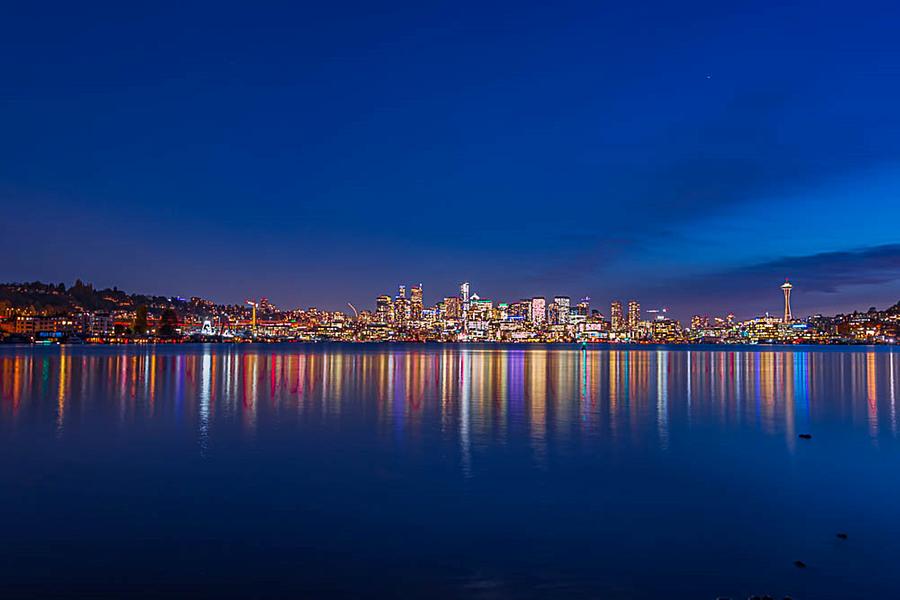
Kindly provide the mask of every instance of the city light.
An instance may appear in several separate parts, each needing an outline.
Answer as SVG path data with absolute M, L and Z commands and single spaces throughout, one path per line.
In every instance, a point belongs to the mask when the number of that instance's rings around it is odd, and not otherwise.
M 730 312 L 722 316 L 694 315 L 686 326 L 669 316 L 667 308 L 650 308 L 642 312 L 640 301 L 631 299 L 625 307 L 619 299 L 610 302 L 608 318 L 590 306 L 590 298 L 585 297 L 573 308 L 569 296 L 555 295 L 549 303 L 543 295 L 500 303 L 474 292 L 469 282 L 460 283 L 457 295 L 445 296 L 432 305 L 426 305 L 423 284 L 397 286 L 397 293 L 377 295 L 372 311 L 347 303 L 350 313 L 309 308 L 282 310 L 264 298 L 247 300 L 241 305 L 221 305 L 202 298 L 150 297 L 127 294 L 116 289 L 97 291 L 79 281 L 72 288 L 36 283 L 2 285 L 3 302 L 0 306 L 0 336 L 7 342 L 56 343 L 167 343 L 223 341 L 233 342 L 324 341 L 355 342 L 490 342 L 684 344 L 764 344 L 771 343 L 812 344 L 895 344 L 900 326 L 900 304 L 884 310 L 833 316 L 813 315 L 801 320 L 794 317 L 791 307 L 792 283 L 781 284 L 784 306 L 781 318 L 765 314 L 739 322 Z M 26 299 L 42 298 L 40 305 Z

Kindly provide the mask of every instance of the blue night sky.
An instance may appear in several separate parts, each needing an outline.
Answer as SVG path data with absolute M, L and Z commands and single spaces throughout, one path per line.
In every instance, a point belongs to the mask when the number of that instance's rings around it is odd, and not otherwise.
M 397 283 L 424 283 L 427 304 L 453 293 L 464 278 L 482 296 L 506 301 L 534 295 L 590 296 L 605 313 L 610 299 L 639 299 L 645 307 L 670 306 L 678 317 L 707 311 L 748 316 L 781 309 L 780 284 L 787 275 L 795 285 L 795 314 L 886 306 L 900 299 L 900 13 L 897 3 L 778 2 L 594 2 L 531 3 L 337 2 L 299 3 L 6 3 L 0 23 L 0 280 L 86 281 L 138 292 L 204 296 L 227 303 L 265 295 L 278 305 L 342 308 L 347 300 L 371 308 L 378 293 L 394 293 Z

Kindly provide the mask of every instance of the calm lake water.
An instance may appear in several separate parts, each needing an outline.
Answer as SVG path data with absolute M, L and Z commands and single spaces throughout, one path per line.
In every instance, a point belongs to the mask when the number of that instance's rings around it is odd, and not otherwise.
M 318 345 L 0 348 L 0 596 L 205 596 L 558 598 L 745 598 L 752 593 L 799 598 L 900 597 L 900 456 L 897 399 L 900 394 L 900 351 L 888 349 L 577 347 L 576 346 Z

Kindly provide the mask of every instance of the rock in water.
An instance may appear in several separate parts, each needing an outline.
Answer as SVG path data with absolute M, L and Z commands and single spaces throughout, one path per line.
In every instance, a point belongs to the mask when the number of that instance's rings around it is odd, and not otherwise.
M 840 532 L 836 534 L 836 537 L 842 540 L 847 540 L 848 538 L 848 534 L 843 532 Z
M 802 439 L 812 439 L 812 435 L 807 433 L 803 433 L 805 434 L 799 434 L 799 436 L 798 437 Z
M 807 567 L 807 566 L 804 562 L 799 560 L 795 560 L 794 563 L 795 567 L 800 568 L 802 569 Z

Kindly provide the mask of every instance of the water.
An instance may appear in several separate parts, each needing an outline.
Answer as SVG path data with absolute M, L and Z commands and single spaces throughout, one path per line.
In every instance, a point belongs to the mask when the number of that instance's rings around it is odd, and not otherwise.
M 277 596 L 539 598 L 744 598 L 753 593 L 806 598 L 900 597 L 900 452 L 896 404 L 900 389 L 900 352 L 883 349 L 592 347 L 385 345 L 184 346 L 155 347 L 0 348 L 0 592 L 5 596 Z

